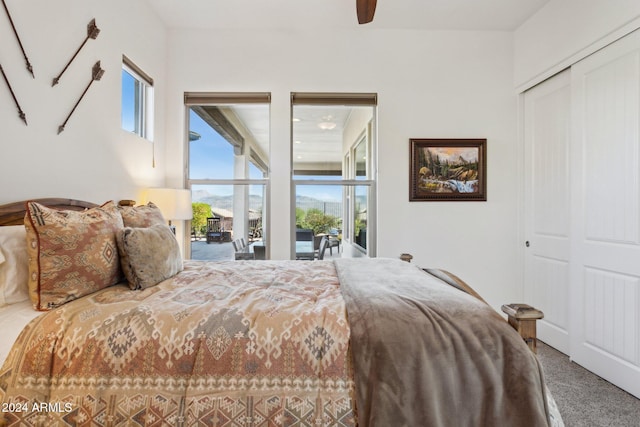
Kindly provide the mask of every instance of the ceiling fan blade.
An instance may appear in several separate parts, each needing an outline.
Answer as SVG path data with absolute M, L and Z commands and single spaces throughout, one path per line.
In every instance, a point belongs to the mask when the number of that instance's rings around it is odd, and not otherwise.
M 378 0 L 356 0 L 357 14 L 359 24 L 364 24 L 368 23 L 372 21 L 374 17 L 377 1 Z

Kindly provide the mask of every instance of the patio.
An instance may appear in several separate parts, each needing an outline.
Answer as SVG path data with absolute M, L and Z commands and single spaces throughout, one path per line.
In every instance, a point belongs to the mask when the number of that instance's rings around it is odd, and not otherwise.
M 215 243 L 206 244 L 206 240 L 197 240 L 195 241 L 191 241 L 191 259 L 196 260 L 213 260 L 217 261 L 228 260 L 235 260 L 235 252 L 231 242 Z M 333 254 L 330 253 L 329 248 L 325 252 L 324 259 L 341 258 L 341 253 L 333 247 Z
M 196 260 L 213 260 L 217 261 L 228 260 L 234 260 L 234 249 L 231 242 L 215 243 L 206 244 L 206 240 L 197 240 L 195 241 L 191 241 L 191 259 Z

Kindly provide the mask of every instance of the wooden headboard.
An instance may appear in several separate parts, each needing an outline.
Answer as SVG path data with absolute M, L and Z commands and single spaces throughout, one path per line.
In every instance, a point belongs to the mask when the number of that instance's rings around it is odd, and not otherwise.
M 0 205 L 0 226 L 16 225 L 20 225 L 24 224 L 24 219 L 26 211 L 26 201 L 20 201 L 9 204 Z M 27 201 L 33 201 L 49 207 L 63 209 L 80 211 L 97 206 L 99 205 L 90 202 L 72 199 L 58 198 L 42 198 L 40 199 L 32 199 Z

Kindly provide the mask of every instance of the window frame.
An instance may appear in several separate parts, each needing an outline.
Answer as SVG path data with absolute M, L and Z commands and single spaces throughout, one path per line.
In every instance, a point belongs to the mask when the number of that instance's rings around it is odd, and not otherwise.
M 134 97 L 133 101 L 134 119 L 134 130 L 124 128 L 121 116 L 121 126 L 124 130 L 132 133 L 142 138 L 153 141 L 154 107 L 154 83 L 153 79 L 132 61 L 123 54 L 122 61 L 122 71 L 125 72 L 134 79 Z M 121 102 L 121 115 L 124 108 L 125 102 L 129 101 L 122 97 Z M 120 84 L 123 85 L 124 81 Z
M 372 195 L 371 189 L 372 185 L 368 185 L 367 182 L 373 180 L 370 176 L 372 169 L 370 164 L 372 136 L 370 132 L 371 126 L 371 121 L 367 126 L 366 130 L 353 142 L 348 151 L 351 161 L 347 173 L 348 179 L 361 183 L 365 185 L 350 185 L 347 190 L 348 207 L 348 220 L 349 228 L 345 238 L 353 245 L 355 249 L 368 254 L 367 246 L 369 246 L 365 241 L 365 248 L 357 242 L 356 229 L 356 220 L 359 213 L 356 207 L 358 187 L 366 186 L 368 188 L 367 197 L 367 222 L 369 222 L 368 216 L 371 209 L 369 200 Z M 359 153 L 359 149 L 364 149 L 364 161 L 359 161 L 358 156 L 362 153 Z M 364 164 L 364 178 L 358 174 L 360 172 L 359 165 Z
M 320 180 L 297 178 L 294 173 L 294 142 L 295 135 L 291 132 L 290 150 L 291 168 L 291 234 L 295 237 L 296 217 L 295 213 L 296 203 L 296 186 L 318 185 L 316 186 L 338 185 L 343 187 L 343 239 L 350 243 L 355 251 L 369 257 L 377 257 L 377 157 L 376 153 L 377 141 L 376 131 L 377 121 L 377 93 L 291 93 L 290 122 L 293 130 L 294 109 L 296 105 L 315 106 L 331 105 L 370 106 L 373 110 L 371 119 L 362 133 L 350 147 L 344 155 L 343 176 L 339 179 Z M 374 232 L 368 233 L 366 249 L 355 243 L 355 228 L 353 224 L 355 216 L 355 197 L 356 187 L 367 187 L 367 219 L 368 225 Z M 366 165 L 366 179 L 356 177 L 356 169 L 355 148 L 361 141 L 365 141 Z M 295 255 L 295 242 L 292 238 L 291 247 L 291 253 Z
M 270 163 L 261 157 L 259 153 L 255 151 L 250 147 L 242 147 L 234 146 L 235 150 L 248 148 L 247 161 L 253 163 L 263 174 L 262 178 L 190 178 L 190 143 L 189 139 L 190 123 L 190 110 L 196 106 L 219 106 L 239 104 L 264 104 L 268 107 L 270 115 L 271 103 L 271 92 L 185 92 L 183 96 L 184 106 L 184 121 L 185 125 L 184 134 L 184 180 L 187 189 L 192 190 L 194 186 L 204 186 L 208 185 L 221 186 L 238 186 L 249 194 L 251 186 L 263 186 L 263 204 L 264 208 L 262 221 L 264 233 L 263 239 L 267 241 L 266 252 L 266 259 L 270 259 L 270 230 L 268 226 L 270 218 Z M 185 258 L 191 258 L 191 247 L 189 239 L 185 247 L 190 248 L 186 252 Z M 189 230 L 191 226 L 190 220 L 188 224 Z

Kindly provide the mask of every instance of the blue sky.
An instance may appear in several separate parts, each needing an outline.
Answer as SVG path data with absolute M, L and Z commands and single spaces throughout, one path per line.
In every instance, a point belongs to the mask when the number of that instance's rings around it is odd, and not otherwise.
M 195 113 L 190 110 L 190 131 L 195 132 L 200 135 L 200 139 L 190 142 L 190 178 L 195 179 L 233 179 L 233 149 L 231 145 Z M 342 186 L 311 186 L 307 185 L 298 187 L 298 194 L 320 199 L 326 201 L 342 201 Z M 250 163 L 250 177 L 256 179 L 262 178 L 261 172 Z M 218 193 L 229 191 L 224 195 L 231 194 L 233 188 L 231 186 L 224 188 L 216 187 Z M 305 179 L 335 179 L 335 177 L 305 177 Z
M 193 179 L 233 179 L 233 147 L 212 128 L 200 118 L 197 114 L 190 110 L 190 131 L 195 132 L 200 135 L 200 139 L 190 142 L 190 177 Z
M 135 131 L 134 104 L 135 79 L 126 72 L 127 71 L 122 70 L 122 109 L 121 113 L 122 129 L 133 132 Z

